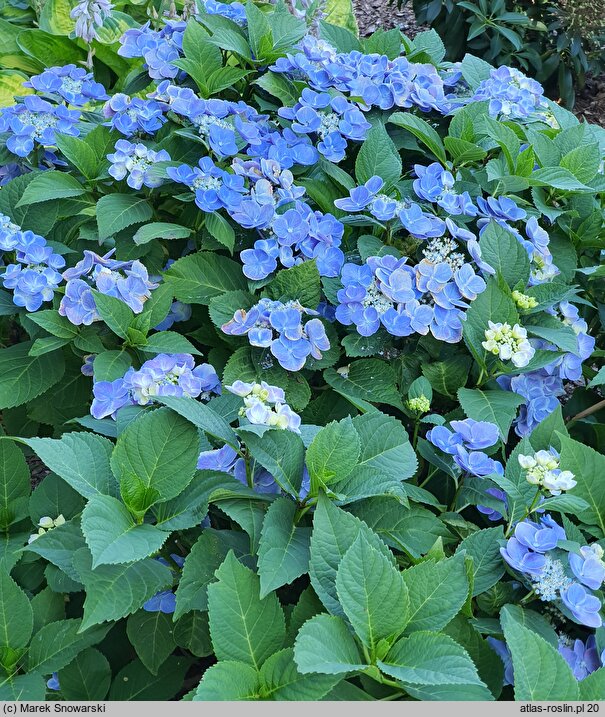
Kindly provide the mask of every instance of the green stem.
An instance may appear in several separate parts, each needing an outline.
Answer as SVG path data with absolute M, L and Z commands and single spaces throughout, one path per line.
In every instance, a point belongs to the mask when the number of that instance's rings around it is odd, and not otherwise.
M 415 422 L 414 426 L 412 443 L 414 450 L 416 450 L 420 423 L 419 419 L 416 419 Z

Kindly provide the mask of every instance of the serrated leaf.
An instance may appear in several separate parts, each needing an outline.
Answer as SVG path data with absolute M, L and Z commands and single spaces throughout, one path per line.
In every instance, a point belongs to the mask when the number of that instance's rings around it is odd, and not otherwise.
M 259 698 L 260 686 L 259 672 L 249 665 L 241 661 L 223 660 L 206 669 L 200 683 L 193 696 L 193 701 L 230 701 L 235 700 L 240 701 L 255 700 Z
M 296 503 L 286 498 L 279 498 L 271 504 L 264 519 L 258 553 L 258 571 L 260 579 L 260 592 L 261 598 L 283 585 L 290 583 L 299 576 L 307 572 L 309 563 L 309 546 L 311 534 L 311 528 L 297 527 L 294 521 L 296 512 Z
M 133 240 L 135 244 L 140 245 L 145 244 L 156 239 L 169 240 L 186 238 L 192 233 L 193 229 L 176 224 L 165 222 L 152 222 L 139 228 L 133 236 Z
M 306 464 L 313 485 L 327 485 L 336 480 L 342 480 L 349 475 L 357 463 L 360 454 L 361 446 L 360 439 L 351 418 L 347 417 L 339 422 L 331 422 L 319 431 L 307 449 L 306 458 Z
M 151 412 L 141 414 L 125 428 L 119 437 L 111 457 L 111 466 L 122 487 L 133 475 L 146 490 L 154 490 L 157 494 L 157 500 L 164 501 L 175 497 L 190 483 L 196 468 L 200 445 L 198 433 L 194 426 L 180 415 L 166 408 L 162 408 Z
M 524 398 L 518 394 L 508 391 L 472 389 L 461 388 L 458 392 L 458 398 L 463 409 L 468 417 L 478 421 L 485 421 L 493 423 L 498 426 L 501 439 L 506 442 L 511 425 L 516 415 L 518 407 L 525 402 Z
M 22 439 L 52 471 L 56 473 L 85 498 L 89 498 L 96 494 L 117 495 L 117 485 L 111 471 L 109 460 L 114 445 L 107 439 L 95 434 L 81 432 L 64 434 L 60 439 L 40 438 Z
M 239 562 L 231 550 L 216 573 L 218 581 L 208 585 L 208 603 L 210 631 L 216 655 L 219 660 L 235 660 L 245 662 L 258 670 L 262 664 L 272 653 L 281 648 L 285 635 L 285 623 L 282 609 L 275 595 L 271 594 L 264 598 L 260 599 L 260 582 L 258 576 Z
M 394 144 L 382 124 L 378 124 L 369 130 L 366 138 L 357 156 L 355 164 L 355 174 L 358 182 L 362 184 L 366 182 L 373 176 L 380 176 L 385 182 L 384 191 L 400 180 L 402 169 L 401 159 Z
M 159 611 L 154 612 L 138 611 L 128 617 L 126 629 L 128 637 L 142 663 L 152 674 L 157 675 L 160 668 L 165 662 L 176 647 L 176 643 L 173 636 L 174 628 L 171 616 Z
M 409 601 L 407 588 L 399 571 L 381 552 L 371 546 L 363 535 L 359 535 L 345 554 L 338 568 L 336 579 L 336 588 L 339 601 L 356 634 L 374 655 L 380 640 L 393 639 L 403 631 L 407 622 Z
M 86 546 L 78 520 L 74 519 L 48 531 L 27 546 L 26 550 L 40 556 L 60 569 L 74 581 L 79 581 L 79 575 L 73 565 L 73 557 L 76 551 Z
M 561 446 L 561 469 L 572 471 L 578 484 L 573 488 L 573 495 L 583 499 L 589 504 L 589 508 L 576 514 L 581 521 L 590 525 L 598 525 L 601 531 L 605 536 L 605 482 L 602 478 L 605 474 L 605 456 L 586 445 L 559 434 Z
M 27 515 L 30 490 L 30 473 L 22 452 L 15 443 L 7 439 L 1 439 L 0 444 L 0 528 L 4 530 L 14 522 L 19 520 Z
M 315 673 L 336 675 L 361 670 L 366 668 L 357 645 L 343 620 L 337 616 L 317 615 L 306 622 L 301 628 L 295 641 L 294 652 L 295 661 L 299 671 L 303 674 Z
M 347 398 L 355 399 L 375 403 L 383 403 L 402 409 L 401 397 L 396 385 L 395 374 L 391 366 L 385 362 L 377 359 L 361 359 L 350 363 L 346 377 L 332 368 L 324 370 L 324 379 L 335 390 Z
M 35 357 L 29 355 L 29 351 L 32 346 L 32 342 L 23 342 L 0 350 L 0 408 L 4 409 L 19 406 L 35 398 L 59 382 L 65 372 L 65 365 L 62 351 L 55 351 Z
M 96 214 L 100 241 L 109 238 L 131 225 L 146 222 L 153 216 L 152 206 L 146 200 L 131 194 L 120 194 L 114 193 L 101 197 L 98 201 L 96 207 Z
M 294 651 L 291 647 L 273 654 L 263 665 L 259 675 L 261 686 L 261 694 L 264 699 L 271 699 L 277 701 L 303 701 L 318 700 L 325 696 L 340 680 L 340 676 L 314 674 L 310 676 L 301 674 L 298 670 L 294 658 Z
M 404 128 L 411 133 L 424 144 L 441 163 L 445 164 L 446 160 L 445 149 L 440 136 L 430 124 L 421 118 L 411 113 L 396 112 L 389 117 L 388 122 Z
M 25 206 L 37 203 L 75 197 L 85 193 L 85 189 L 76 179 L 66 172 L 52 171 L 37 173 L 27 187 L 17 205 L 18 206 Z
M 473 577 L 472 596 L 477 595 L 487 590 L 499 581 L 505 571 L 503 562 L 500 553 L 500 545 L 498 541 L 503 538 L 503 532 L 501 526 L 477 531 L 461 541 L 458 550 L 466 551 L 466 555 L 473 558 Z
M 499 272 L 510 287 L 515 286 L 519 281 L 526 285 L 530 272 L 530 263 L 527 251 L 514 234 L 504 228 L 494 221 L 490 221 L 481 234 L 480 244 L 482 259 Z
M 515 699 L 524 701 L 577 700 L 579 695 L 577 682 L 565 660 L 554 647 L 549 644 L 540 636 L 517 622 L 505 606 L 502 611 L 500 618 L 507 644 L 511 652 L 515 679 Z
M 83 548 L 74 555 L 74 565 L 86 590 L 86 598 L 84 604 L 84 615 L 81 630 L 104 622 L 118 620 L 140 609 L 145 602 L 158 592 L 172 585 L 172 575 L 170 569 L 156 560 L 148 558 L 127 565 L 102 565 L 92 570 L 92 557 L 88 549 Z
M 198 252 L 175 261 L 164 275 L 164 280 L 173 287 L 175 297 L 180 301 L 187 303 L 202 304 L 208 304 L 212 298 L 230 291 L 240 290 L 245 291 L 247 287 L 247 283 L 241 269 L 241 265 L 232 260 L 218 254 L 207 252 Z
M 94 648 L 88 648 L 79 654 L 78 658 L 60 670 L 58 676 L 61 689 L 61 694 L 66 700 L 87 701 L 97 701 L 104 700 L 110 687 L 112 675 L 110 665 L 105 655 Z
M 298 265 L 279 271 L 267 286 L 270 297 L 276 300 L 287 301 L 291 300 L 298 301 L 306 308 L 316 310 L 321 298 L 320 276 L 315 261 L 306 261 Z
M 0 562 L 0 648 L 5 649 L 17 650 L 28 645 L 33 629 L 33 611 L 29 600 L 26 594 L 8 574 L 4 562 Z
M 170 656 L 166 661 L 160 674 L 156 676 L 149 672 L 139 660 L 134 660 L 121 669 L 113 680 L 108 696 L 108 701 L 168 701 L 181 691 L 185 675 L 191 664 L 190 660 L 185 657 Z
M 59 670 L 67 665 L 83 650 L 101 641 L 109 630 L 109 626 L 99 626 L 89 629 L 84 629 L 81 619 L 68 619 L 54 622 L 46 625 L 33 636 L 28 653 L 28 670 L 32 672 L 37 670 L 46 675 Z
M 406 683 L 425 685 L 444 685 L 461 684 L 466 685 L 483 684 L 477 673 L 476 667 L 464 648 L 447 635 L 421 631 L 399 640 L 391 649 L 383 661 L 378 661 L 379 668 L 388 675 Z
M 193 401 L 188 398 L 170 397 L 157 397 L 158 402 L 162 403 L 213 437 L 222 441 L 237 449 L 239 445 L 235 434 L 232 429 L 224 418 L 210 407 L 197 401 Z
M 119 564 L 132 562 L 148 557 L 159 550 L 168 537 L 168 533 L 161 531 L 149 524 L 137 524 L 123 503 L 110 496 L 97 495 L 90 499 L 82 514 L 82 531 L 93 558 L 92 566 L 93 570 L 100 564 Z
M 408 588 L 410 605 L 409 610 L 409 619 L 406 629 L 407 634 L 417 631 L 429 629 L 438 630 L 445 626 L 460 610 L 466 601 L 469 589 L 463 554 L 459 554 L 438 562 L 428 560 L 405 570 L 402 574 Z
M 304 448 L 301 438 L 296 434 L 290 431 L 277 429 L 264 432 L 264 435 L 260 436 L 246 428 L 241 428 L 239 431 L 252 457 L 270 473 L 281 488 L 293 496 L 298 496 L 302 479 L 304 460 Z

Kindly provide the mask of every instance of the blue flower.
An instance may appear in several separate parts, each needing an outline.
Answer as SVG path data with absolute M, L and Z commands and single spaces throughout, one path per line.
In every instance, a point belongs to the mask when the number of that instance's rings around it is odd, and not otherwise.
M 80 118 L 80 112 L 76 110 L 69 110 L 63 105 L 54 105 L 34 95 L 28 95 L 15 105 L 0 110 L 0 133 L 6 132 L 9 136 L 6 141 L 6 147 L 14 154 L 21 157 L 26 157 L 32 152 L 36 143 L 44 147 L 56 145 L 57 134 L 77 136 L 79 131 L 76 125 Z
M 580 681 L 586 678 L 587 676 L 601 667 L 601 662 L 596 643 L 596 639 L 594 635 L 589 635 L 585 643 L 579 639 L 567 642 L 560 639 L 558 650 L 571 668 L 575 678 Z
M 167 614 L 173 614 L 176 608 L 176 598 L 173 592 L 168 590 L 165 590 L 157 593 L 143 604 L 142 609 L 148 612 L 161 612 Z
M 237 452 L 230 445 L 225 445 L 219 449 L 205 451 L 200 453 L 197 464 L 198 470 L 211 470 L 229 473 L 233 471 L 234 465 L 238 457 Z
M 378 176 L 373 176 L 363 185 L 350 190 L 350 198 L 338 199 L 334 201 L 335 206 L 345 211 L 354 212 L 361 211 L 371 203 L 377 194 L 384 185 L 384 181 Z
M 55 95 L 73 105 L 82 106 L 92 102 L 107 99 L 105 88 L 99 83 L 94 81 L 92 73 L 87 73 L 85 69 L 72 64 L 60 67 L 56 66 L 49 68 L 40 74 L 32 76 L 28 82 L 23 83 L 25 87 L 29 87 L 45 94 Z
M 95 321 L 100 320 L 100 315 L 97 310 L 91 288 L 86 282 L 81 279 L 74 279 L 67 282 L 64 295 L 61 301 L 59 312 L 62 316 L 66 316 L 73 325 L 89 325 Z
M 157 331 L 164 331 L 170 329 L 174 323 L 187 321 L 191 317 L 192 311 L 190 304 L 185 304 L 179 301 L 173 301 L 168 314 L 164 320 L 153 328 Z
M 486 217 L 500 220 L 504 222 L 509 221 L 518 221 L 523 219 L 528 215 L 525 211 L 517 206 L 513 199 L 502 196 L 498 198 L 489 196 L 486 200 L 481 197 L 477 197 L 476 201 L 481 213 Z
M 500 548 L 500 552 L 505 561 L 516 571 L 538 578 L 543 572 L 546 565 L 546 556 L 540 553 L 534 552 L 528 547 L 520 542 L 516 537 L 511 537 L 504 548 Z
M 459 444 L 456 448 L 456 455 L 454 455 L 454 460 L 461 469 L 477 477 L 485 477 L 496 473 L 502 475 L 504 471 L 501 464 L 488 456 L 483 451 L 468 451 Z
M 110 119 L 107 124 L 127 137 L 137 134 L 154 134 L 166 122 L 161 105 L 154 100 L 146 100 L 136 97 L 132 98 L 122 93 L 118 93 L 112 96 L 105 105 L 103 110 L 104 116 Z
M 220 15 L 233 21 L 244 28 L 247 24 L 247 18 L 244 4 L 239 2 L 225 3 L 214 0 L 202 0 L 201 3 L 205 12 L 211 15 Z
M 420 239 L 424 239 L 442 236 L 445 230 L 445 222 L 441 219 L 432 214 L 423 211 L 419 204 L 414 203 L 410 203 L 400 209 L 398 215 L 400 222 L 407 231 L 414 236 Z
M 491 70 L 489 79 L 482 81 L 469 101 L 474 102 L 489 101 L 489 112 L 492 117 L 499 117 L 503 119 L 524 119 L 535 113 L 543 112 L 547 105 L 543 93 L 543 89 L 539 83 L 532 79 L 528 78 L 515 68 L 505 67 Z
M 581 585 L 577 583 L 572 583 L 565 591 L 561 593 L 561 599 L 563 603 L 569 610 L 574 618 L 582 625 L 589 627 L 599 628 L 602 624 L 602 619 L 599 612 L 601 608 L 601 601 L 589 592 Z
M 111 176 L 118 180 L 126 179 L 128 186 L 138 190 L 144 185 L 151 188 L 159 186 L 163 181 L 161 177 L 153 174 L 151 170 L 157 162 L 170 161 L 170 156 L 166 150 L 153 151 L 140 143 L 134 144 L 124 140 L 117 140 L 115 147 L 115 153 L 106 155 L 111 163 L 108 171 Z
M 503 511 L 507 510 L 507 497 L 505 492 L 496 488 L 489 488 L 485 490 L 486 494 L 493 497 L 497 501 L 502 502 L 502 508 L 499 510 L 490 506 L 478 505 L 476 506 L 478 511 L 483 514 L 491 521 L 499 521 L 503 516 Z
M 58 672 L 53 672 L 51 678 L 48 679 L 46 685 L 49 690 L 56 691 L 60 691 L 60 685 L 58 676 Z
M 154 79 L 159 80 L 176 77 L 180 70 L 172 63 L 182 56 L 182 45 L 183 37 L 187 22 L 174 21 L 168 21 L 162 29 L 158 31 L 151 30 L 149 22 L 140 28 L 127 30 L 120 40 L 121 47 L 117 50 L 119 55 L 131 58 L 140 57 L 144 58 L 149 76 Z
M 451 426 L 464 444 L 466 448 L 473 451 L 487 449 L 499 441 L 499 431 L 498 426 L 492 423 L 483 421 L 478 421 L 468 418 L 468 419 L 457 421 L 451 421 Z
M 498 654 L 504 665 L 504 670 L 503 685 L 514 685 L 514 675 L 511 652 L 506 643 L 491 636 L 487 636 L 486 640 L 490 647 Z
M 122 378 L 118 378 L 113 381 L 98 381 L 93 384 L 93 399 L 90 411 L 92 416 L 97 419 L 101 419 L 110 416 L 114 418 L 118 410 L 123 407 L 132 403 L 128 389 L 125 385 Z
M 526 520 L 517 524 L 515 531 L 515 536 L 519 543 L 532 550 L 539 553 L 544 553 L 555 548 L 560 537 L 560 533 L 553 527 L 541 525 Z
M 594 550 L 587 546 L 580 548 L 580 555 L 573 553 L 569 553 L 569 563 L 573 573 L 582 584 L 594 590 L 598 590 L 605 580 L 605 564 L 602 559 L 602 555 L 598 555 Z

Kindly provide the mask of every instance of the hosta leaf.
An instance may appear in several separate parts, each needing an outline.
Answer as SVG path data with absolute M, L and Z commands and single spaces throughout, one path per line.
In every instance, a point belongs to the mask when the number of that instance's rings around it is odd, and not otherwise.
M 365 669 L 365 665 L 356 642 L 342 619 L 336 616 L 322 615 L 317 615 L 306 622 L 300 630 L 296 639 L 294 650 L 295 661 L 299 671 L 304 674 L 315 673 L 336 675 Z
M 339 601 L 356 634 L 373 653 L 381 640 L 393 638 L 402 632 L 407 622 L 409 601 L 407 588 L 400 572 L 380 551 L 372 547 L 361 533 L 345 554 L 338 568 L 336 579 L 336 588 Z
M 265 597 L 272 591 L 285 584 L 290 583 L 308 570 L 309 562 L 309 546 L 311 534 L 311 528 L 297 527 L 295 523 L 296 504 L 287 498 L 278 498 L 268 509 L 264 519 L 258 553 L 258 571 L 260 579 L 261 597 Z
M 260 599 L 260 582 L 258 576 L 239 562 L 231 551 L 216 573 L 218 581 L 208 585 L 208 605 L 211 636 L 217 658 L 221 660 L 233 660 L 242 661 L 258 669 L 269 655 L 281 648 L 285 635 L 285 625 L 283 611 L 274 593 Z
M 164 532 L 149 524 L 137 524 L 123 503 L 113 497 L 98 495 L 90 499 L 82 515 L 82 531 L 93 557 L 92 570 L 99 565 L 129 563 L 146 557 L 158 551 L 169 536 Z

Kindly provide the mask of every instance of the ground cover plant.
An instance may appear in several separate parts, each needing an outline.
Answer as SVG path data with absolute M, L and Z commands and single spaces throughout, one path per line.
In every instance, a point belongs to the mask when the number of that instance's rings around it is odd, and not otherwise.
M 540 84 L 507 67 L 495 68 L 471 56 L 452 66 L 436 33 L 420 33 L 412 42 L 395 29 L 364 39 L 313 14 L 311 28 L 284 5 L 206 3 L 147 13 L 145 6 L 82 2 L 73 10 L 58 2 L 31 9 L 5 3 L 0 20 L 1 95 L 0 246 L 2 252 L 0 404 L 3 410 L 0 443 L 0 695 L 3 699 L 186 700 L 599 700 L 605 696 L 604 592 L 605 494 L 603 337 L 603 218 L 605 133 L 545 99 Z M 38 459 L 51 471 L 32 491 L 28 466 Z

